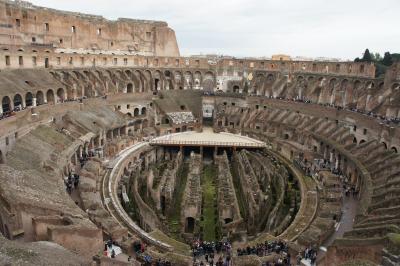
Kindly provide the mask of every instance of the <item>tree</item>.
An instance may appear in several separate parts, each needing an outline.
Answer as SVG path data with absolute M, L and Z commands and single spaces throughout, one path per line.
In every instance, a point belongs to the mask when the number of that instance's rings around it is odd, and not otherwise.
M 357 58 L 355 58 L 354 62 L 361 62 L 361 60 L 358 56 Z
M 371 54 L 372 58 L 372 61 L 377 62 L 382 60 L 382 56 L 378 53 L 373 53 Z
M 393 64 L 393 60 L 391 54 L 389 52 L 385 52 L 384 56 L 381 62 L 383 65 L 387 66 L 391 66 Z
M 367 48 L 364 53 L 363 56 L 364 57 L 360 60 L 363 62 L 372 62 L 372 58 L 368 48 Z

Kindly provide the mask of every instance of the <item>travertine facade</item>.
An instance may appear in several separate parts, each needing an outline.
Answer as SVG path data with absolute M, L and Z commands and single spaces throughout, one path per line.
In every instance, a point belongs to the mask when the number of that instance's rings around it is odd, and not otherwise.
M 35 6 L 28 2 L 1 0 L 0 5 L 0 44 L 7 46 L 16 46 L 23 50 L 48 50 L 58 52 L 77 53 L 84 54 L 93 52 L 115 54 L 121 53 L 166 56 L 179 56 L 179 51 L 174 31 L 164 22 L 127 19 L 121 18 L 116 21 L 110 21 L 100 16 L 61 11 Z
M 400 64 L 395 62 L 382 77 L 375 77 L 375 65 L 370 63 L 273 60 L 209 56 L 203 57 L 180 57 L 174 31 L 165 22 L 124 19 L 110 21 L 98 16 L 59 11 L 34 6 L 26 2 L 0 0 L 0 233 L 10 240 L 54 242 L 79 255 L 84 263 L 103 250 L 104 241 L 111 237 L 131 256 L 133 244 L 141 240 L 150 246 L 148 252 L 152 257 L 172 259 L 175 265 L 186 265 L 191 262 L 189 246 L 172 237 L 191 239 L 203 234 L 205 190 L 215 191 L 215 202 L 208 202 L 208 210 L 215 211 L 215 236 L 231 237 L 246 246 L 249 235 L 254 238 L 249 246 L 274 236 L 288 243 L 293 257 L 308 245 L 327 245 L 327 253 L 318 260 L 318 265 L 339 265 L 345 261 L 366 260 L 379 264 L 395 265 L 399 255 L 398 238 L 399 234 Z M 201 132 L 206 125 L 218 132 L 241 134 L 263 141 L 263 145 L 247 150 L 238 147 L 213 147 L 209 143 L 185 145 L 181 142 L 157 145 L 151 142 L 154 136 L 169 134 L 183 134 L 187 131 Z M 11 242 L 0 236 L 0 262 L 14 263 L 19 257 L 3 247 Z M 33 248 L 38 255 L 43 251 L 70 257 L 69 251 L 32 245 L 15 245 L 16 250 Z M 212 164 L 217 170 L 215 181 L 203 187 L 203 165 Z M 355 211 L 344 212 L 347 203 L 342 181 L 354 190 Z M 70 195 L 66 189 L 68 177 L 75 173 L 80 175 L 80 184 Z M 60 263 L 45 256 L 42 260 L 27 260 L 33 264 Z M 339 221 L 347 224 L 348 231 L 338 233 L 335 227 Z M 265 261 L 271 259 L 268 255 L 259 259 L 249 256 L 242 261 Z M 71 256 L 71 263 L 81 263 L 81 259 Z M 107 266 L 108 258 L 96 258 Z M 317 175 L 311 173 L 319 163 Z M 171 216 L 176 223 L 168 224 Z

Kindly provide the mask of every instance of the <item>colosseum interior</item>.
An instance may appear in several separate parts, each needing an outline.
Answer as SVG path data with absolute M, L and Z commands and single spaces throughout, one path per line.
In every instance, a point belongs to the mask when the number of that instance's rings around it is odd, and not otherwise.
M 371 63 L 267 60 L 226 57 L 181 57 L 174 31 L 165 22 L 125 19 L 111 21 L 99 16 L 55 10 L 17 1 L 0 0 L 0 265 L 215 265 L 198 263 L 212 258 L 217 265 L 400 265 L 400 63 L 393 64 L 382 77 L 375 77 L 375 65 Z

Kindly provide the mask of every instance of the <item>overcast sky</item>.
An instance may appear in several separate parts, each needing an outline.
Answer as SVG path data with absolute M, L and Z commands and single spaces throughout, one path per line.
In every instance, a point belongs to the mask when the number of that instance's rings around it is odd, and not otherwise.
M 84 0 L 30 0 L 33 4 L 59 9 L 101 15 L 109 19 L 123 17 L 166 21 L 175 31 L 178 40 L 178 44 L 182 55 L 214 53 L 237 56 L 269 56 L 282 53 L 294 56 L 303 56 L 316 57 L 320 56 L 353 59 L 361 54 L 367 47 L 373 52 L 385 53 L 385 51 L 400 52 L 400 0 L 241 0 Z

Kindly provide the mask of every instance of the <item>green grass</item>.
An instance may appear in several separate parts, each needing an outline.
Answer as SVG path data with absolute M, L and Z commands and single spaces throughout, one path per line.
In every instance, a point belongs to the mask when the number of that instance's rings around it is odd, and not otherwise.
M 170 233 L 170 236 L 177 240 L 181 241 L 183 240 L 180 234 L 182 228 L 180 223 L 181 215 L 181 205 L 184 192 L 187 180 L 189 170 L 189 166 L 187 162 L 183 162 L 178 170 L 176 184 L 173 197 L 173 201 L 170 209 L 167 213 L 167 217 L 168 223 L 167 225 Z
M 203 229 L 203 239 L 206 241 L 212 241 L 217 240 L 218 236 L 217 235 L 218 228 L 217 227 L 218 222 L 218 218 L 216 214 L 217 210 L 215 206 L 215 202 L 217 193 L 215 181 L 216 173 L 216 167 L 212 165 L 206 165 L 203 172 L 202 177 L 202 189 L 204 201 L 203 210 L 203 219 L 200 223 Z

